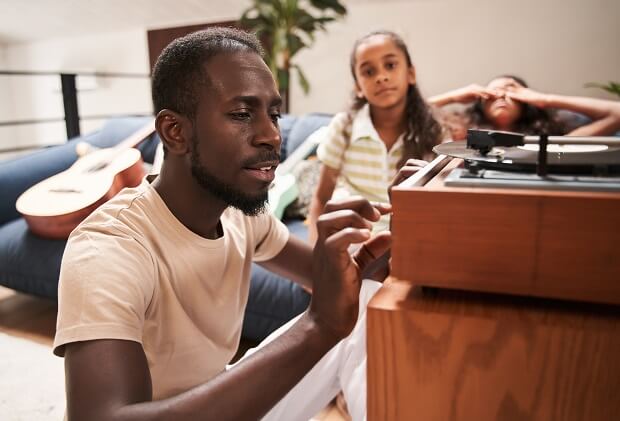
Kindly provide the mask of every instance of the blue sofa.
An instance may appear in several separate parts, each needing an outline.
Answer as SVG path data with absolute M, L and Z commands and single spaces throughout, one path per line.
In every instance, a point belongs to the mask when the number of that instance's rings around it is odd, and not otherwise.
M 147 118 L 128 117 L 109 120 L 99 131 L 74 139 L 62 145 L 44 149 L 16 159 L 0 162 L 0 285 L 25 293 L 56 300 L 60 265 L 66 241 L 45 239 L 31 233 L 24 220 L 15 209 L 15 203 L 20 194 L 35 183 L 66 169 L 76 160 L 75 142 L 83 141 L 98 147 L 111 147 L 147 123 Z M 254 264 L 252 271 L 250 295 L 243 327 L 243 335 L 246 339 L 259 341 L 285 322 L 304 310 L 309 302 L 309 296 L 303 289 L 287 280 Z M 310 134 L 320 127 L 328 124 L 331 116 L 324 114 L 309 114 L 298 117 L 286 115 L 279 121 L 283 138 L 282 153 L 283 159 L 302 143 Z M 156 133 L 138 146 L 145 162 L 152 163 L 159 138 Z M 292 233 L 302 238 L 306 238 L 306 228 L 302 220 L 284 220 Z

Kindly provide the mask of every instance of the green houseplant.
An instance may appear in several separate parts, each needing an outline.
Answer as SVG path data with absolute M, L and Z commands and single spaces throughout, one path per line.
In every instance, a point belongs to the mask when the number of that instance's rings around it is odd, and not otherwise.
M 620 97 L 620 83 L 611 81 L 610 80 L 607 84 L 595 83 L 589 83 L 585 84 L 585 87 L 590 88 L 597 88 L 602 89 L 612 94 L 614 94 L 619 97 Z
M 310 46 L 314 41 L 314 33 L 319 30 L 325 30 L 325 25 L 345 15 L 346 7 L 337 0 L 253 0 L 251 6 L 243 12 L 240 22 L 242 27 L 255 31 L 257 35 L 264 43 L 267 53 L 267 62 L 276 78 L 284 102 L 283 109 L 287 113 L 289 102 L 289 84 L 291 68 L 295 70 L 304 93 L 308 92 L 310 88 L 307 78 L 299 65 L 294 62 L 293 57 L 302 49 Z

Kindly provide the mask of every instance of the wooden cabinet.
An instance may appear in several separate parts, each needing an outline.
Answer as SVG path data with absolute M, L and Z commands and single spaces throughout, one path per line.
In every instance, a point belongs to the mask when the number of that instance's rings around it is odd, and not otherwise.
M 394 218 L 393 276 L 371 301 L 368 308 L 368 421 L 572 420 L 605 421 L 620 419 L 620 256 L 619 194 L 499 191 L 486 192 L 487 208 L 480 208 L 479 216 L 496 216 L 490 221 L 477 220 L 473 207 L 464 215 L 469 205 L 480 199 L 466 196 L 481 194 L 475 189 L 453 192 L 453 197 L 441 186 L 441 173 L 422 186 L 402 187 L 393 192 Z M 575 206 L 583 212 L 583 223 L 574 220 Z M 556 232 L 568 218 L 572 225 Z M 443 172 L 458 164 L 452 161 Z M 405 221 L 415 221 L 413 230 Z M 521 216 L 525 222 L 513 222 Z

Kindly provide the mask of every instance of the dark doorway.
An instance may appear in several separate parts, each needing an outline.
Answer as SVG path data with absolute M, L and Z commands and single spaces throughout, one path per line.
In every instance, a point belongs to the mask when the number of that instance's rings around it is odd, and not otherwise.
M 149 59 L 151 72 L 158 57 L 161 52 L 169 43 L 175 39 L 186 35 L 193 32 L 215 26 L 234 27 L 239 28 L 238 21 L 223 21 L 221 22 L 217 22 L 194 25 L 159 29 L 151 30 L 147 31 L 147 35 L 149 54 Z

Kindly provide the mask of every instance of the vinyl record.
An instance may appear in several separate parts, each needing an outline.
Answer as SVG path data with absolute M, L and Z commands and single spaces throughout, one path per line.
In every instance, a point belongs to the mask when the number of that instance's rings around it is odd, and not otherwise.
M 549 144 L 547 150 L 547 163 L 549 172 L 564 174 L 620 174 L 620 147 L 611 147 L 604 145 L 565 145 Z M 535 172 L 538 159 L 538 145 L 534 144 L 515 147 L 494 147 L 488 154 L 484 155 L 473 149 L 467 148 L 466 143 L 460 141 L 440 144 L 434 147 L 435 153 L 463 159 L 470 165 L 476 165 L 481 168 L 509 171 Z

